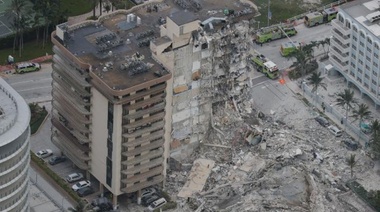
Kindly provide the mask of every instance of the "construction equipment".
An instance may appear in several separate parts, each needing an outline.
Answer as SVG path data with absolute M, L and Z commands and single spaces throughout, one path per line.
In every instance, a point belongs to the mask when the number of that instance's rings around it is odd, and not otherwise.
M 289 56 L 289 55 L 297 49 L 299 49 L 301 47 L 301 43 L 294 41 L 292 42 L 288 41 L 290 42 L 285 42 L 281 44 L 280 51 L 281 55 L 285 57 Z
M 292 24 L 276 24 L 278 25 L 273 25 L 268 27 L 262 28 L 257 32 L 255 37 L 256 43 L 262 44 L 263 43 L 282 38 L 289 36 L 293 36 L 297 34 L 297 31 Z
M 250 62 L 254 65 L 257 70 L 258 71 L 264 73 L 268 78 L 272 79 L 276 79 L 279 75 L 279 71 L 277 65 L 273 62 L 271 61 L 263 55 L 255 51 L 253 55 L 249 55 L 248 58 Z
M 304 17 L 304 22 L 306 26 L 311 27 L 316 26 L 320 24 L 327 23 L 336 18 L 338 12 L 337 9 L 333 8 L 327 8 L 329 9 L 325 9 L 322 11 L 313 12 L 308 14 Z

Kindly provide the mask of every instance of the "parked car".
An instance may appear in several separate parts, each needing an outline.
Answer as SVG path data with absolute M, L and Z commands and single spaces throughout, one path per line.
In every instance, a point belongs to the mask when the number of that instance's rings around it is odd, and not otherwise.
M 321 126 L 326 127 L 330 125 L 327 119 L 321 116 L 317 116 L 316 118 L 315 116 L 315 119 Z
M 352 151 L 353 151 L 357 150 L 360 146 L 361 145 L 357 142 L 353 140 L 349 139 L 346 139 L 342 141 L 343 145 L 344 143 L 347 148 L 348 149 Z
M 48 162 L 50 165 L 53 165 L 66 161 L 66 157 L 64 156 L 54 156 L 50 158 Z
M 83 174 L 79 173 L 73 173 L 71 174 L 66 177 L 66 181 L 70 183 L 78 181 L 83 179 L 83 177 L 84 179 Z
M 153 187 L 149 187 L 144 189 L 143 189 L 141 193 L 141 198 L 145 196 L 151 195 L 155 193 L 156 193 L 156 189 L 152 188 Z
M 107 211 L 112 209 L 113 207 L 112 208 L 112 203 L 105 197 L 99 197 L 101 198 L 97 198 L 93 200 L 91 204 L 92 204 L 93 208 L 94 206 L 94 211 Z M 96 208 L 98 209 L 95 210 L 95 208 Z
M 91 186 L 91 182 L 87 180 L 83 180 L 85 181 L 81 181 L 73 185 L 72 188 L 74 191 L 77 191 L 82 188 L 89 187 Z
M 86 187 L 79 189 L 77 192 L 77 194 L 81 197 L 83 197 L 91 194 L 94 193 L 93 189 L 90 187 Z
M 161 198 L 155 201 L 151 204 L 149 205 L 148 210 L 150 211 L 154 211 L 156 209 L 161 207 L 167 203 L 166 199 L 165 198 Z
M 334 134 L 334 136 L 338 137 L 342 136 L 342 131 L 338 128 L 335 126 L 332 125 L 328 127 L 329 131 L 333 134 Z
M 21 63 L 17 65 L 16 66 L 15 71 L 16 69 L 16 73 L 21 74 L 29 72 L 32 72 L 37 71 L 41 69 L 41 65 L 37 63 L 29 62 L 23 62 L 25 63 Z
M 50 156 L 53 155 L 53 151 L 50 149 L 47 149 L 39 151 L 36 153 L 37 156 L 41 158 L 45 158 Z
M 141 204 L 145 207 L 149 206 L 152 203 L 157 200 L 161 198 L 161 197 L 156 194 L 153 194 L 149 195 L 142 197 L 141 202 Z

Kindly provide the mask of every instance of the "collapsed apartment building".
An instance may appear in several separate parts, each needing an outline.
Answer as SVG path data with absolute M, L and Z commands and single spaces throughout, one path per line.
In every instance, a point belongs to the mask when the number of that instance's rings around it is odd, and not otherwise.
M 87 172 L 87 178 L 95 179 L 99 181 L 101 191 L 108 190 L 113 194 L 113 203 L 117 205 L 119 195 L 132 194 L 140 195 L 142 189 L 151 186 L 164 184 L 170 154 L 175 157 L 190 155 L 203 139 L 210 128 L 215 128 L 211 121 L 212 107 L 226 101 L 239 102 L 238 96 L 248 83 L 246 56 L 249 45 L 248 22 L 232 23 L 221 13 L 221 17 L 209 20 L 206 27 L 201 27 L 200 17 L 191 12 L 179 10 L 172 12 L 170 6 L 165 3 L 151 3 L 128 10 L 120 10 L 102 16 L 96 21 L 86 21 L 73 25 L 64 24 L 58 25 L 52 36 L 54 54 L 53 61 L 52 142 L 77 166 Z M 245 9 L 237 17 L 241 17 L 249 14 L 249 10 Z M 147 9 L 153 6 L 156 10 L 147 16 Z

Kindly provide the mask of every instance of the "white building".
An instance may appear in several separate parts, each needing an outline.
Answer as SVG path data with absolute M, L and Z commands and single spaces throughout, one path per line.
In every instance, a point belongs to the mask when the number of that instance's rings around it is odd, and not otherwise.
M 7 212 L 29 211 L 28 197 L 29 189 L 29 176 L 30 148 L 29 144 L 30 136 L 30 129 L 29 125 L 30 117 L 30 111 L 28 105 L 21 96 L 2 79 L 0 77 L 0 211 Z
M 332 21 L 332 36 L 330 48 L 330 59 L 336 70 L 344 76 L 350 86 L 354 85 L 361 93 L 362 97 L 366 96 L 373 101 L 376 107 L 380 104 L 380 96 L 379 81 L 380 71 L 379 67 L 380 63 L 380 14 L 379 10 L 380 8 L 379 1 L 375 0 L 370 1 L 366 0 L 358 0 L 342 5 L 336 19 Z

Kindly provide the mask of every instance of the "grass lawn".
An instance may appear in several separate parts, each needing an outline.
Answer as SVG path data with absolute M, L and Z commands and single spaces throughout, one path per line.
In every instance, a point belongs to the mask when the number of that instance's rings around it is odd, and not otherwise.
M 302 8 L 300 3 L 304 1 L 302 0 L 270 0 L 270 10 L 272 14 L 272 18 L 270 21 L 269 25 L 279 23 L 286 20 L 287 19 L 303 13 L 309 10 L 308 8 Z M 268 0 L 250 0 L 253 2 L 258 6 L 261 16 L 254 18 L 257 20 L 255 21 L 260 21 L 260 26 L 262 27 L 267 26 L 268 3 Z M 318 5 L 312 6 L 314 8 L 334 2 L 334 0 L 322 0 L 322 4 Z
M 21 57 L 19 57 L 19 54 L 17 50 L 14 54 L 13 52 L 13 48 L 3 49 L 0 52 L 0 65 L 5 65 L 8 55 L 12 55 L 14 58 L 16 63 L 19 62 L 26 61 L 47 55 L 45 53 L 52 54 L 52 48 L 53 46 L 51 42 L 48 42 L 45 46 L 45 48 L 42 48 L 42 43 L 37 44 L 35 41 L 31 41 L 33 42 L 24 43 L 24 50 Z
M 37 132 L 37 131 L 41 125 L 45 118 L 48 114 L 48 113 L 45 108 L 42 108 L 36 104 L 29 104 L 29 105 L 31 112 L 31 116 L 30 123 L 31 133 L 32 135 Z
M 87 13 L 91 11 L 93 7 L 91 6 L 93 5 L 92 0 L 63 0 L 65 1 L 61 1 L 61 6 L 63 11 L 67 10 L 68 12 L 68 16 L 75 16 Z

